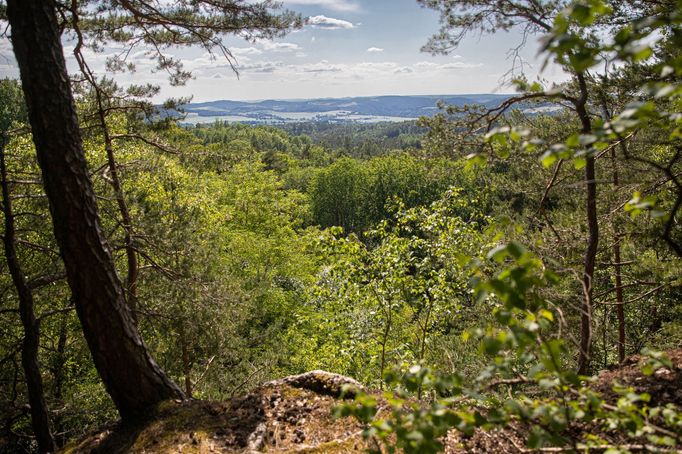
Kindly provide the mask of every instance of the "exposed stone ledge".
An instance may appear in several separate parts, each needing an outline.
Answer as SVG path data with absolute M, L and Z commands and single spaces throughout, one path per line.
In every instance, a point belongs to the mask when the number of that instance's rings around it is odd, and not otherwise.
M 330 396 L 336 398 L 343 397 L 354 398 L 358 391 L 363 391 L 366 389 L 357 381 L 349 377 L 320 370 L 314 370 L 298 375 L 294 375 L 264 383 L 262 387 L 279 387 L 284 385 L 307 390 L 323 395 Z

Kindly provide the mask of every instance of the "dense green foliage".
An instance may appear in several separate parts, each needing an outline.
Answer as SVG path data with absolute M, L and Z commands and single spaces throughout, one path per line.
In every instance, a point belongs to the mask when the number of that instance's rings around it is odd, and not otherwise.
M 331 123 L 305 123 L 285 124 L 280 127 L 284 130 L 295 135 L 303 134 L 310 137 L 316 143 L 333 150 L 337 153 L 353 157 L 367 158 L 383 154 L 396 149 L 406 150 L 413 149 L 421 149 L 421 139 L 426 129 L 419 126 L 414 122 L 406 122 L 396 123 L 365 124 L 349 123 L 345 124 Z
M 141 259 L 137 317 L 144 336 L 161 365 L 198 398 L 226 398 L 268 379 L 319 367 L 347 374 L 379 388 L 404 376 L 385 374 L 404 364 L 420 363 L 444 374 L 463 373 L 484 387 L 494 370 L 478 375 L 488 362 L 473 340 L 463 341 L 462 336 L 476 327 L 518 319 L 493 310 L 484 292 L 498 265 L 488 262 L 485 253 L 503 238 L 521 240 L 555 264 L 580 260 L 574 244 L 580 239 L 580 190 L 554 191 L 544 204 L 548 219 L 534 217 L 548 177 L 532 153 L 479 166 L 468 159 L 425 158 L 398 151 L 366 160 L 344 156 L 315 144 L 307 136 L 292 136 L 272 127 L 218 126 L 157 131 L 169 152 L 132 140 L 120 144 L 117 153 Z M 61 441 L 113 417 L 113 409 L 93 370 L 62 280 L 36 290 L 44 347 L 41 353 L 48 397 Z M 638 241 L 635 235 L 645 231 L 653 239 L 659 231 L 653 219 L 619 216 L 627 236 L 622 261 L 635 261 L 624 285 L 655 281 L 654 291 L 626 306 L 629 354 L 646 346 L 663 348 L 678 345 L 680 320 L 677 263 L 660 243 Z M 38 185 L 13 185 L 20 212 L 22 261 L 32 278 L 60 272 L 60 266 L 47 223 L 35 223 L 49 216 Z M 508 309 L 528 320 L 546 320 L 548 332 L 553 332 L 554 311 L 561 309 L 568 332 L 577 328 L 571 301 L 580 290 L 569 268 L 554 267 L 559 274 L 536 302 L 526 308 L 523 295 Z M 16 346 L 20 331 L 3 331 L 3 416 L 13 430 L 6 437 L 31 431 L 21 405 L 23 398 Z M 94 172 L 109 238 L 124 270 L 123 237 L 106 172 Z M 600 341 L 595 344 L 595 368 L 617 362 L 612 305 L 595 311 Z M 35 169 L 29 136 L 18 130 L 8 146 L 13 174 L 29 180 Z M 473 336 L 495 335 L 485 346 L 486 354 L 498 354 L 510 345 L 525 351 L 528 340 L 504 337 L 496 327 Z M 558 117 L 535 118 L 530 125 L 548 140 L 562 140 L 564 119 Z M 101 140 L 94 134 L 87 146 L 91 168 L 101 169 L 106 160 Z M 4 280 L 3 327 L 17 326 L 9 280 Z M 604 268 L 599 291 L 608 298 L 614 285 Z M 129 127 L 122 116 L 109 126 L 120 135 Z M 571 367 L 571 343 L 562 346 L 562 364 Z M 563 182 L 568 187 L 575 187 L 574 169 L 566 168 Z M 532 258 L 530 273 L 545 269 Z M 490 291 L 502 296 L 503 287 L 491 283 Z M 427 383 L 413 389 L 431 396 Z
M 657 350 L 679 348 L 682 336 L 680 133 L 681 5 L 660 5 L 619 26 L 605 25 L 611 12 L 628 7 L 593 0 L 564 10 L 561 2 L 547 2 L 546 50 L 574 79 L 559 88 L 518 80 L 519 102 L 567 103 L 575 106 L 550 115 L 525 116 L 514 110 L 448 109 L 434 117 L 397 125 L 289 125 L 287 129 L 219 124 L 186 128 L 141 122 L 138 114 L 112 113 L 102 121 L 114 144 L 120 191 L 113 186 L 107 138 L 88 123 L 98 99 L 91 89 L 79 90 L 86 149 L 103 223 L 121 275 L 127 273 L 131 246 L 140 261 L 134 317 L 155 359 L 192 397 L 223 400 L 273 378 L 319 368 L 350 375 L 375 388 L 386 389 L 390 412 L 377 421 L 377 397 L 363 394 L 339 411 L 367 423 L 366 435 L 409 452 L 438 452 L 444 433 L 454 428 L 466 434 L 519 421 L 529 424 L 528 447 L 558 446 L 626 453 L 628 439 L 661 447 L 681 445 L 682 427 L 679 407 L 649 402 L 649 396 L 618 388 L 617 404 L 608 403 L 575 370 L 580 351 L 582 300 L 590 293 L 588 375 L 620 364 L 622 356 L 647 351 L 646 374 L 670 364 Z M 31 284 L 42 331 L 40 357 L 47 400 L 59 444 L 115 417 L 115 410 L 93 367 L 79 328 L 54 238 L 17 83 L 3 80 L 0 84 L 0 120 L 17 227 L 18 257 Z M 34 450 L 20 360 L 22 335 L 17 298 L 3 257 L 0 280 L 0 451 Z M 466 25 L 486 31 L 489 19 L 506 29 L 528 19 L 511 2 L 478 15 L 465 14 L 444 22 L 444 30 L 429 46 L 442 52 L 462 38 L 451 30 Z M 600 192 L 595 202 L 601 236 L 593 275 L 586 290 L 583 263 L 590 222 L 585 213 L 585 188 L 596 181 Z M 483 7 L 476 1 L 424 0 L 425 5 L 442 9 L 445 19 L 459 11 L 452 6 Z M 605 54 L 619 63 L 611 71 L 589 73 Z M 597 167 L 594 181 L 585 182 L 583 171 L 590 161 Z M 131 216 L 130 226 L 120 219 L 120 193 Z M 617 428 L 622 438 L 603 434 Z
M 444 116 L 432 120 L 431 142 L 441 146 L 457 137 L 481 145 L 469 158 L 474 165 L 493 159 L 521 159 L 524 154 L 537 155 L 543 166 L 555 168 L 537 207 L 518 205 L 514 211 L 521 214 L 535 208 L 532 218 L 543 217 L 531 230 L 506 233 L 510 238 L 524 238 L 548 263 L 513 240 L 491 250 L 486 257 L 493 269 L 485 270 L 480 260 L 472 258 L 469 267 L 475 300 L 492 305 L 493 319 L 486 326 L 467 330 L 465 339 L 476 339 L 480 352 L 490 358 L 473 377 L 466 372 L 435 373 L 419 365 L 386 376 L 397 388 L 386 396 L 392 411 L 378 418 L 377 398 L 360 394 L 355 403 L 340 407 L 340 414 L 353 415 L 367 424 L 365 436 L 379 438 L 390 452 L 437 452 L 443 448 L 442 437 L 453 428 L 470 436 L 476 428 L 490 429 L 515 424 L 528 424 L 526 446 L 531 449 L 619 452 L 679 449 L 682 431 L 679 407 L 614 382 L 613 391 L 617 397 L 609 400 L 592 389 L 586 377 L 599 359 L 607 367 L 615 344 L 620 363 L 633 345 L 638 350 L 648 344 L 660 348 L 660 334 L 674 337 L 673 345 L 680 346 L 677 335 L 681 254 L 678 217 L 682 194 L 677 174 L 680 168 L 680 4 L 655 5 L 643 12 L 628 10 L 622 3 L 590 2 L 535 4 L 532 10 L 512 2 L 504 4 L 444 0 L 424 1 L 426 5 L 442 10 L 444 29 L 429 42 L 429 49 L 443 53 L 457 44 L 470 29 L 509 28 L 524 23 L 526 32 L 545 30 L 545 51 L 573 77 L 573 83 L 549 89 L 522 79 L 516 82 L 522 94 L 497 111 L 464 111 L 449 124 Z M 534 121 L 520 123 L 514 115 L 502 119 L 499 114 L 517 101 L 534 99 L 566 101 L 568 120 L 553 136 L 553 129 L 538 132 Z M 584 190 L 587 202 L 584 214 L 565 211 L 571 204 L 571 193 L 558 195 L 556 187 L 569 178 L 563 162 L 574 164 L 569 172 L 585 170 Z M 589 233 L 582 271 L 574 265 L 575 243 L 565 250 L 567 232 L 580 241 L 581 233 L 570 228 L 569 219 Z M 664 355 L 644 348 L 641 373 L 648 376 L 658 369 L 674 367 Z M 433 397 L 427 404 L 410 402 L 410 394 L 428 389 Z M 576 325 L 580 316 L 579 343 L 562 329 Z M 554 237 L 554 247 L 547 249 L 541 231 L 548 227 Z M 615 10 L 631 19 L 611 27 L 610 20 Z M 605 61 L 621 63 L 616 69 L 589 71 Z M 569 299 L 579 293 L 582 282 L 583 303 L 577 308 Z M 574 347 L 578 347 L 578 374 L 573 367 Z M 615 312 L 618 336 L 610 334 Z M 601 346 L 593 334 L 594 325 L 602 337 Z M 610 246 L 598 248 L 606 236 Z M 570 289 L 573 272 L 579 276 Z M 508 395 L 497 390 L 507 386 Z M 614 86 L 613 79 L 626 84 Z M 551 190 L 554 200 L 547 204 Z

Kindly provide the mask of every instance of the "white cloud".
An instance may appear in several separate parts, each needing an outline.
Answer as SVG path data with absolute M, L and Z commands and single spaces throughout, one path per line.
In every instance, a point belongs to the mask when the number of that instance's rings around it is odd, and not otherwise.
M 376 72 L 393 71 L 397 66 L 397 64 L 393 62 L 377 62 L 379 63 L 371 62 L 365 62 L 361 63 L 355 64 L 355 68 L 362 71 Z
M 342 72 L 346 69 L 346 65 L 330 64 L 327 60 L 323 60 L 318 63 L 301 65 L 299 66 L 292 66 L 289 68 L 295 71 L 300 71 L 306 73 L 337 73 Z
M 447 71 L 452 70 L 463 69 L 478 68 L 484 65 L 480 63 L 454 62 L 454 63 L 439 64 L 432 62 L 425 61 L 421 61 L 413 65 L 415 69 L 423 71 Z
M 289 52 L 300 51 L 301 47 L 297 44 L 291 43 L 275 43 L 271 41 L 260 41 L 259 43 L 262 48 L 267 51 L 278 52 Z
M 371 47 L 367 49 L 367 52 L 374 53 L 379 53 L 384 51 L 384 49 L 382 48 L 375 47 Z
M 330 84 L 344 80 L 356 80 L 367 78 L 374 80 L 388 80 L 396 76 L 417 77 L 448 73 L 457 70 L 464 70 L 483 66 L 482 64 L 476 63 L 456 62 L 443 64 L 426 61 L 417 62 L 411 65 L 400 65 L 395 62 L 387 61 L 380 62 L 334 63 L 327 60 L 321 60 L 315 63 L 293 63 L 293 61 L 281 61 L 260 60 L 241 62 L 237 68 L 242 75 L 251 74 L 269 74 L 276 73 L 282 76 L 298 78 L 302 80 L 319 77 L 326 77 Z M 212 67 L 202 65 L 200 77 L 213 77 L 217 68 L 214 61 Z M 197 59 L 205 64 L 204 59 Z
M 8 64 L 0 64 L 0 78 L 17 78 L 19 75 L 18 67 L 14 65 Z
M 358 3 L 346 0 L 286 0 L 283 2 L 287 5 L 308 5 L 324 7 L 333 10 L 338 11 L 355 12 L 361 10 Z
M 17 78 L 19 75 L 18 67 L 15 59 L 13 53 L 12 47 L 10 41 L 4 38 L 0 38 L 0 78 L 4 78 L 6 77 L 13 78 Z
M 240 72 L 263 73 L 272 73 L 283 67 L 284 67 L 284 63 L 279 61 L 275 62 L 265 61 L 263 62 L 256 62 L 243 64 L 238 66 L 237 68 Z
M 265 51 L 281 52 L 288 52 L 301 51 L 302 49 L 298 44 L 286 42 L 275 42 L 267 40 L 257 40 L 257 44 Z
M 356 27 L 352 23 L 344 20 L 333 18 L 327 17 L 323 15 L 319 15 L 307 18 L 307 23 L 316 28 L 331 30 L 342 29 L 351 29 Z
M 242 48 L 237 47 L 233 48 L 230 48 L 230 51 L 234 57 L 241 57 L 254 55 L 258 55 L 263 54 L 261 50 L 254 47 L 250 47 Z
M 468 91 L 486 92 L 498 82 L 498 77 L 489 76 L 476 61 L 468 61 L 467 57 L 461 59 L 431 59 L 417 60 L 410 63 L 372 58 L 383 54 L 367 55 L 365 61 L 353 62 L 341 58 L 317 59 L 296 59 L 295 53 L 277 54 L 265 52 L 246 62 L 240 60 L 239 71 L 241 76 L 238 82 L 227 68 L 207 67 L 195 73 L 197 77 L 192 81 L 190 86 L 198 99 L 207 100 L 220 98 L 229 99 L 304 98 L 373 95 L 390 93 L 413 94 L 446 93 L 470 80 L 478 83 Z M 225 78 L 220 79 L 216 72 Z M 260 49 L 260 44 L 253 45 Z
M 422 61 L 413 65 L 416 69 L 423 70 L 435 69 L 435 68 L 439 66 L 439 65 L 433 62 Z
M 0 57 L 1 55 L 4 59 L 5 58 L 9 56 L 13 56 L 13 51 L 12 46 L 10 40 L 4 37 L 0 37 Z
M 194 71 L 211 70 L 211 72 L 218 68 L 224 68 L 227 63 L 223 60 L 218 60 L 214 58 L 208 53 L 204 53 L 200 56 L 192 59 L 184 59 L 183 64 L 186 69 L 190 71 Z M 150 60 L 149 57 L 145 57 L 145 52 L 139 52 L 133 55 L 133 60 L 136 66 L 146 68 L 144 69 L 151 69 L 146 66 L 150 66 L 154 64 L 153 60 Z
M 438 66 L 438 68 L 436 69 L 443 70 L 466 69 L 479 67 L 484 66 L 480 63 L 473 63 L 457 62 L 455 63 L 450 63 Z

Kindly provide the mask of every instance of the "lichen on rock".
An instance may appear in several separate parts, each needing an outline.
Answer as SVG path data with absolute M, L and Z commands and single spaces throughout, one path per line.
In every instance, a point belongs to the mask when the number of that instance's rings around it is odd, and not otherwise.
M 92 435 L 63 449 L 63 453 L 225 453 L 254 454 L 263 452 L 274 453 L 340 453 L 365 452 L 366 444 L 361 435 L 362 425 L 350 418 L 334 418 L 331 413 L 341 397 L 353 398 L 357 391 L 363 389 L 360 383 L 348 377 L 323 371 L 314 371 L 268 382 L 246 395 L 223 402 L 191 401 L 170 401 L 163 403 L 149 421 L 132 426 L 115 427 Z
M 354 379 L 338 374 L 328 372 L 321 370 L 315 370 L 301 374 L 289 376 L 284 378 L 264 383 L 263 387 L 278 387 L 284 385 L 307 390 L 337 398 L 345 397 L 352 398 L 360 391 L 365 390 L 364 386 Z

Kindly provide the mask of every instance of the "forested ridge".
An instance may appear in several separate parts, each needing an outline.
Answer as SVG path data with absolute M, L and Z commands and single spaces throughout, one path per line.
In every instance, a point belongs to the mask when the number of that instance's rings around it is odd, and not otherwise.
M 0 80 L 0 177 L 3 251 L 0 278 L 0 453 L 93 449 L 112 432 L 126 439 L 98 449 L 191 451 L 214 435 L 225 451 L 328 452 L 678 452 L 682 449 L 682 312 L 681 145 L 682 6 L 676 2 L 418 0 L 441 14 L 442 29 L 424 46 L 427 52 L 450 53 L 466 34 L 522 27 L 527 39 L 542 38 L 544 57 L 565 71 L 568 82 L 555 86 L 519 76 L 512 81 L 517 93 L 495 106 L 440 106 L 438 114 L 412 122 L 368 125 L 295 123 L 276 127 L 219 123 L 187 127 L 158 115 L 157 86 L 122 86 L 92 71 L 83 49 L 116 43 L 132 50 L 143 43 L 175 85 L 191 78 L 180 60 L 168 59 L 162 50 L 170 46 L 199 46 L 233 62 L 221 37 L 238 31 L 251 39 L 274 38 L 303 25 L 304 19 L 273 4 L 222 0 L 150 4 L 142 0 L 50 2 L 9 0 L 0 4 L 0 18 L 7 20 L 22 80 Z M 164 442 L 164 427 L 184 428 L 189 420 L 210 428 L 172 446 Z M 61 37 L 75 40 L 76 74 L 66 74 Z M 107 63 L 111 72 L 133 70 L 123 58 Z M 527 109 L 532 105 L 556 107 L 549 115 Z M 187 100 L 170 100 L 163 109 L 174 109 Z M 290 429 L 271 429 L 267 417 Z

